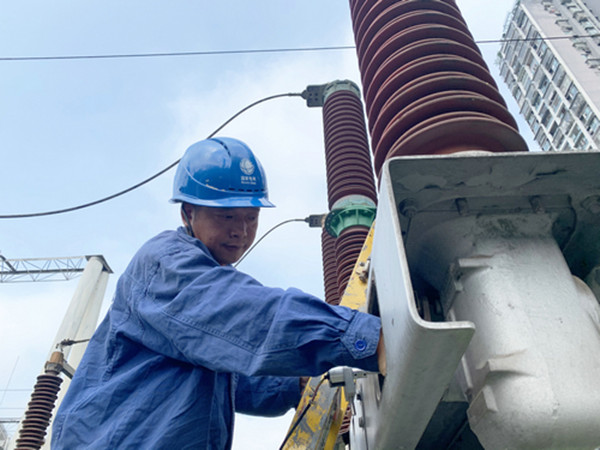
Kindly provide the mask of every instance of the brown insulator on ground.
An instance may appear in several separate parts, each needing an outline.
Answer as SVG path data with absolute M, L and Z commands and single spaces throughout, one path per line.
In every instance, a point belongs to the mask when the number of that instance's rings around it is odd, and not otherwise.
M 323 111 L 324 134 L 329 208 L 331 209 L 336 202 L 342 198 L 351 195 L 365 196 L 375 202 L 377 197 L 365 123 L 361 99 L 355 93 L 349 90 L 338 90 L 329 95 L 324 102 Z
M 337 269 L 337 280 L 340 298 L 344 292 L 355 265 L 369 232 L 369 228 L 361 226 L 353 226 L 342 231 L 335 242 L 335 249 Z
M 325 301 L 329 304 L 336 305 L 340 303 L 340 299 L 337 282 L 337 269 L 335 253 L 335 238 L 328 233 L 324 227 L 322 230 L 322 257 L 323 261 L 324 283 Z
M 48 373 L 38 376 L 37 381 L 35 386 L 20 430 L 15 449 L 24 450 L 40 449 L 44 443 L 46 432 L 50 422 L 62 379 L 54 373 Z
M 479 150 L 495 152 L 526 151 L 527 145 L 519 133 L 516 122 L 507 109 L 506 105 L 454 0 L 350 0 L 350 5 L 373 152 L 375 173 L 379 173 L 385 160 L 393 156 L 425 154 L 443 154 L 469 150 Z

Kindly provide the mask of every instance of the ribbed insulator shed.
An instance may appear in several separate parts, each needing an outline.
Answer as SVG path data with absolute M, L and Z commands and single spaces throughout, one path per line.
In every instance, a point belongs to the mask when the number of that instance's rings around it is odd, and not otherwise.
M 520 134 L 515 120 L 509 111 L 454 0 L 349 0 L 374 158 L 375 170 L 378 174 L 385 159 L 393 156 L 427 154 L 442 154 L 472 150 L 496 152 L 527 151 L 527 146 Z

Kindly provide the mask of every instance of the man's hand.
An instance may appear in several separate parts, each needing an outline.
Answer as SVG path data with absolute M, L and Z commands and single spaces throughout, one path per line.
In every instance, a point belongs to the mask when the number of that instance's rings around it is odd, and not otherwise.
M 387 372 L 387 365 L 385 351 L 385 346 L 384 341 L 383 332 L 381 329 L 380 333 L 380 337 L 377 348 L 377 354 L 379 367 L 379 371 L 384 377 Z
M 309 380 L 309 377 L 300 377 L 299 380 L 300 391 L 303 392 Z

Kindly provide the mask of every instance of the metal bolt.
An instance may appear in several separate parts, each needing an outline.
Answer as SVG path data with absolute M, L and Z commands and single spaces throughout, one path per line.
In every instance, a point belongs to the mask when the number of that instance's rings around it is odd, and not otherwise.
M 460 216 L 464 216 L 468 214 L 469 212 L 469 208 L 467 200 L 464 198 L 459 198 L 455 200 L 455 202 L 458 212 Z
M 418 212 L 416 202 L 412 199 L 407 199 L 400 203 L 400 204 L 398 208 L 400 213 L 409 219 L 412 219 L 416 214 Z
M 541 201 L 541 198 L 538 196 L 532 196 L 534 197 L 530 197 L 529 201 L 533 211 L 537 214 L 543 213 L 545 210 Z

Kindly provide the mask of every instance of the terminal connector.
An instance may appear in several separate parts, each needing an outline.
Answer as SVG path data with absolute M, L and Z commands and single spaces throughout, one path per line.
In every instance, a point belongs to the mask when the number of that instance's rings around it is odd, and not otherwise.
M 309 224 L 309 227 L 320 228 L 322 228 L 324 224 L 327 214 L 312 214 L 305 218 L 304 221 Z
M 345 366 L 336 367 L 328 371 L 325 377 L 333 387 L 343 387 L 346 400 L 351 403 L 356 393 L 355 380 L 360 378 L 364 378 L 368 376 L 370 372 Z

